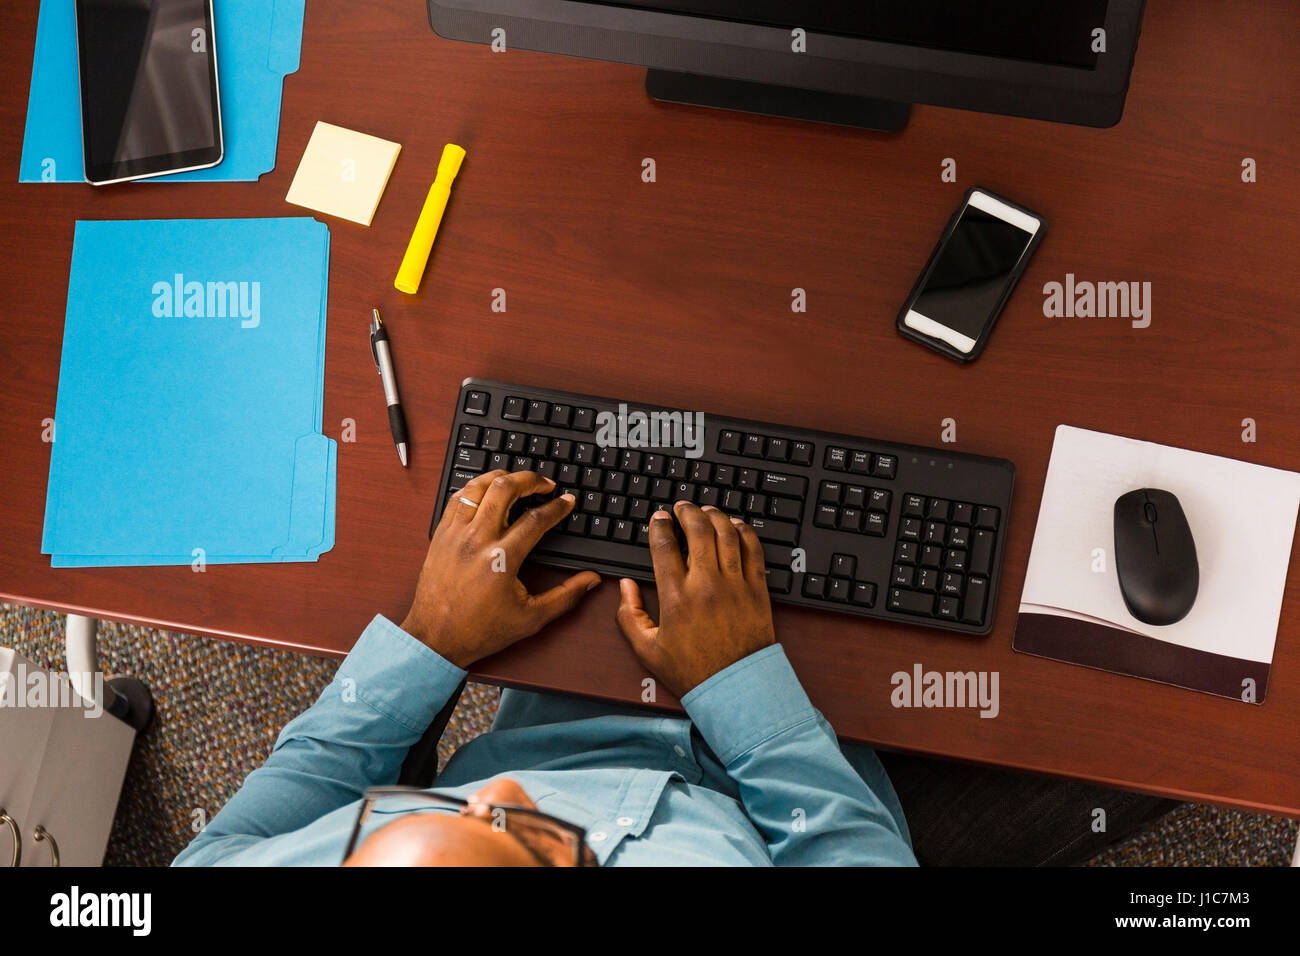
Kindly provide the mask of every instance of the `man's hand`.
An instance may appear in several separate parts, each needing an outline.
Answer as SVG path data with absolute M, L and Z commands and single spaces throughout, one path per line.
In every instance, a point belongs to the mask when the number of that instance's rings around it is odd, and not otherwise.
M 523 560 L 546 532 L 567 517 L 575 503 L 572 495 L 564 495 L 523 513 L 513 524 L 506 525 L 512 505 L 522 497 L 554 491 L 555 483 L 532 472 L 509 473 L 499 470 L 480 475 L 460 490 L 447 506 L 436 529 L 419 578 L 412 607 L 400 626 L 462 669 L 539 631 L 543 626 L 573 608 L 602 579 L 594 572 L 582 572 L 540 595 L 530 595 L 516 575 Z M 464 504 L 462 498 L 478 505 Z
M 753 528 L 713 507 L 700 508 L 688 502 L 678 502 L 673 509 L 683 528 L 689 552 L 689 564 L 684 566 L 668 512 L 656 512 L 650 520 L 649 541 L 660 604 L 661 623 L 657 626 L 644 609 L 639 588 L 634 581 L 622 578 L 617 621 L 640 661 L 678 698 L 710 677 L 756 651 L 776 643 L 765 576 L 764 550 Z

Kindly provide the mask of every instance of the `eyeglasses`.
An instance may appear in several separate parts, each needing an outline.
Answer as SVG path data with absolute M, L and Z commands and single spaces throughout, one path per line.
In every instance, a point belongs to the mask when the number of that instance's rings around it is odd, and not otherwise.
M 372 813 L 395 812 L 402 803 L 402 809 L 410 810 L 409 801 L 413 800 L 437 809 L 464 815 L 481 816 L 494 831 L 509 833 L 544 866 L 597 866 L 597 860 L 585 840 L 585 829 L 532 808 L 500 804 L 476 803 L 410 786 L 369 787 L 364 793 L 360 809 L 343 857 L 344 862 L 354 853 L 363 826 Z

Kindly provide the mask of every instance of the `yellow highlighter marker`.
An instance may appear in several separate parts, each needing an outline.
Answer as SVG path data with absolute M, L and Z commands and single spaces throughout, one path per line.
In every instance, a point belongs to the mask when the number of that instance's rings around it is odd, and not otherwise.
M 416 294 L 423 275 L 450 193 L 451 186 L 466 155 L 466 150 L 455 144 L 447 144 L 440 159 L 435 180 L 430 188 L 399 269 L 394 284 L 398 290 L 408 294 Z

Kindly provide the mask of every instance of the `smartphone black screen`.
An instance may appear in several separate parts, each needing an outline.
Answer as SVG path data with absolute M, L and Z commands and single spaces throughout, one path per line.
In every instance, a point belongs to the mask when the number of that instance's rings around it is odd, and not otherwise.
M 1033 234 L 968 203 L 933 265 L 917 298 L 911 306 L 912 310 L 973 340 L 977 340 L 992 317 L 1017 267 L 1033 239 Z
M 209 0 L 77 0 L 76 5 L 83 135 L 87 180 L 100 182 L 213 164 L 222 157 L 215 52 Z

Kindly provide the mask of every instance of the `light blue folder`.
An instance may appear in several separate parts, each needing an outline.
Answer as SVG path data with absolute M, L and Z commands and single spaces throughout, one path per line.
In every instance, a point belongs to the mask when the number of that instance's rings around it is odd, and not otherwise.
M 253 181 L 275 167 L 283 78 L 298 69 L 305 0 L 215 0 L 214 21 L 225 155 L 221 163 L 211 168 L 146 181 Z M 75 27 L 75 0 L 41 0 L 19 182 L 84 182 Z
M 74 239 L 42 547 L 54 566 L 165 564 L 265 562 L 313 560 L 333 546 L 337 444 L 321 434 L 329 240 L 328 227 L 310 218 L 78 222 Z

